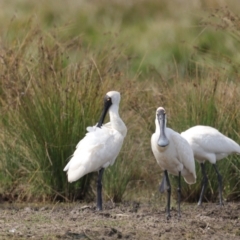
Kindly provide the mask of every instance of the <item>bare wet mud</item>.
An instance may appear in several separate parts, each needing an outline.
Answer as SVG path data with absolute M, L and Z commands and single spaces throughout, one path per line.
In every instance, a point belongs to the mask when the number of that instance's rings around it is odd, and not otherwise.
M 0 239 L 99 239 L 103 240 L 116 239 L 179 239 L 225 239 L 240 239 L 240 203 L 226 203 L 222 208 L 215 203 L 204 203 L 202 207 L 198 207 L 197 204 L 190 204 L 184 203 L 181 205 L 182 211 L 182 215 L 179 220 L 176 209 L 172 209 L 171 214 L 172 216 L 170 220 L 166 220 L 165 207 L 149 203 L 127 202 L 129 203 L 116 204 L 108 203 L 104 205 L 104 210 L 100 212 L 96 211 L 94 203 L 90 204 L 74 203 L 75 204 L 59 203 L 54 205 L 34 204 L 27 204 L 23 205 L 15 204 L 0 204 Z

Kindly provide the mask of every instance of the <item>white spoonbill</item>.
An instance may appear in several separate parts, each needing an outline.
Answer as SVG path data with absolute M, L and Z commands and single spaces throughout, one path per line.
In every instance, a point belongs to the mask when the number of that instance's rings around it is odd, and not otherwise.
M 155 121 L 156 129 L 154 133 L 151 138 L 151 144 L 152 150 L 157 162 L 164 171 L 164 177 L 159 189 L 163 193 L 166 181 L 168 195 L 167 204 L 167 218 L 171 217 L 170 212 L 170 205 L 171 187 L 168 175 L 168 171 L 169 172 L 174 175 L 179 175 L 178 190 L 178 216 L 181 216 L 180 212 L 181 190 L 181 174 L 184 178 L 188 184 L 194 184 L 196 181 L 195 163 L 194 159 L 193 152 L 187 141 L 178 133 L 169 128 L 166 127 L 167 120 L 166 115 L 165 109 L 163 107 L 159 107 L 156 112 L 156 117 Z
M 219 172 L 216 163 L 217 161 L 226 157 L 230 154 L 235 153 L 240 154 L 240 146 L 236 142 L 222 134 L 216 129 L 212 127 L 199 125 L 191 128 L 180 134 L 187 140 L 191 147 L 194 153 L 194 156 L 200 164 L 203 177 L 202 182 L 202 188 L 199 200 L 197 205 L 201 205 L 204 192 L 208 182 L 208 178 L 205 171 L 205 167 L 204 163 L 206 159 L 212 164 L 216 172 L 218 180 L 219 190 L 220 205 L 223 205 L 222 192 L 222 177 Z
M 69 182 L 73 182 L 76 181 L 85 175 L 89 173 L 94 171 L 98 171 L 97 190 L 97 210 L 102 210 L 102 178 L 104 169 L 110 165 L 113 165 L 119 153 L 123 143 L 123 141 L 127 133 L 127 129 L 124 123 L 120 117 L 118 112 L 120 100 L 120 93 L 116 91 L 111 91 L 106 94 L 104 101 L 104 108 L 101 116 L 99 121 L 96 126 L 86 128 L 88 132 L 84 138 L 77 144 L 76 149 L 72 156 L 72 157 L 64 169 L 67 173 Z M 110 122 L 103 125 L 103 123 L 108 110 L 110 117 Z

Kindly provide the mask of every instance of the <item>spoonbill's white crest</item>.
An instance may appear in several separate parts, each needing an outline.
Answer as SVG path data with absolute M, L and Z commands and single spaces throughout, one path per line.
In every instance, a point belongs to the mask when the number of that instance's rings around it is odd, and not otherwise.
M 110 165 L 113 165 L 119 153 L 123 143 L 123 141 L 127 133 L 127 129 L 124 123 L 120 117 L 118 112 L 120 100 L 120 93 L 116 91 L 111 91 L 106 94 L 104 101 L 104 108 L 101 116 L 99 121 L 96 126 L 86 128 L 88 132 L 86 135 L 77 145 L 72 157 L 64 169 L 67 173 L 69 182 L 73 182 L 76 181 L 85 175 L 89 173 L 94 171 L 98 171 L 97 190 L 97 210 L 102 210 L 102 178 L 104 169 Z M 106 115 L 109 110 L 110 122 L 103 125 L 104 120 Z
M 187 140 L 191 147 L 194 153 L 194 156 L 200 164 L 202 172 L 203 177 L 202 182 L 202 188 L 199 200 L 197 205 L 201 205 L 204 192 L 208 182 L 208 178 L 206 174 L 204 162 L 207 160 L 212 163 L 217 175 L 218 180 L 219 190 L 220 205 L 223 205 L 222 192 L 222 177 L 219 172 L 216 163 L 217 161 L 226 157 L 230 154 L 235 153 L 240 154 L 240 146 L 236 142 L 222 134 L 216 129 L 212 127 L 199 125 L 191 128 L 180 134 Z
M 170 205 L 171 187 L 168 175 L 168 172 L 174 175 L 179 175 L 178 190 L 178 213 L 179 217 L 181 216 L 180 212 L 181 190 L 181 174 L 184 178 L 188 184 L 194 184 L 196 181 L 195 163 L 194 159 L 193 152 L 187 141 L 178 133 L 169 128 L 165 127 L 167 122 L 165 109 L 163 107 L 159 107 L 156 112 L 156 117 L 155 121 L 156 129 L 154 133 L 151 138 L 151 144 L 152 150 L 157 162 L 164 171 L 164 177 L 159 189 L 162 193 L 165 189 L 165 181 L 168 194 L 167 207 L 167 218 L 171 217 L 170 212 Z

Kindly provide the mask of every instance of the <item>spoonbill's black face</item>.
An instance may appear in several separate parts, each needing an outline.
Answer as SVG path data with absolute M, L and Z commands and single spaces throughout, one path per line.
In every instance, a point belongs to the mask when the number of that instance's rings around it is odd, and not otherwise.
M 164 119 L 162 118 L 166 119 L 165 118 L 166 113 L 164 109 L 160 107 L 159 109 L 158 107 L 157 113 L 158 119 Z
M 104 98 L 104 107 L 102 113 L 102 114 L 99 121 L 98 122 L 97 127 L 101 128 L 101 127 L 103 123 L 107 113 L 109 109 L 112 104 L 112 101 L 111 96 L 110 98 L 107 94 Z
M 158 141 L 158 145 L 161 147 L 165 147 L 169 145 L 169 141 L 166 136 L 165 132 L 166 120 L 166 113 L 164 109 L 165 108 L 158 108 L 157 113 L 157 117 L 160 128 L 160 135 Z

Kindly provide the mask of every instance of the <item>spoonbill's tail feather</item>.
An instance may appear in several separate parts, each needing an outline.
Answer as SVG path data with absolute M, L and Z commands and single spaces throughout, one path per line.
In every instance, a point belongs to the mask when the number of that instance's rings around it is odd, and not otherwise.
M 191 174 L 184 176 L 185 183 L 186 181 L 188 184 L 192 184 L 196 183 L 196 176 L 194 174 Z M 164 175 L 160 184 L 159 189 L 160 193 L 164 193 L 167 189 L 166 176 Z
M 72 155 L 67 158 L 67 159 L 69 162 L 68 163 L 63 170 L 63 171 L 67 171 L 69 168 L 70 159 L 74 156 Z
M 69 167 L 69 163 L 68 163 L 63 170 L 63 171 L 67 171 Z
M 185 183 L 186 181 L 188 184 L 192 184 L 196 183 L 196 175 L 195 175 L 192 173 L 189 174 L 184 176 Z

